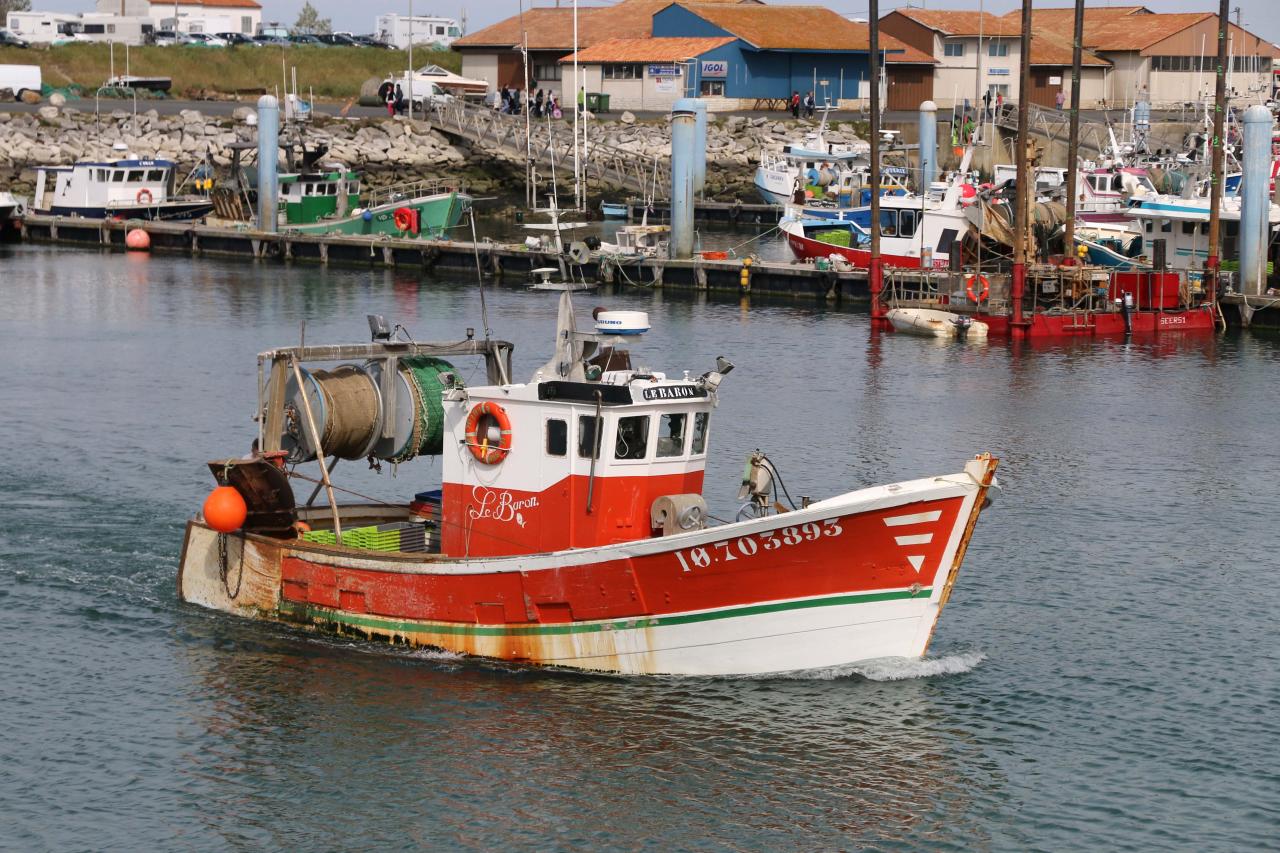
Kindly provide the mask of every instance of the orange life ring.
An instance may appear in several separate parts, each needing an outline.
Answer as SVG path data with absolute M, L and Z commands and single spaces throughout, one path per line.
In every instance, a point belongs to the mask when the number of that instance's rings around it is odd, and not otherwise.
M 971 274 L 966 277 L 966 292 L 970 300 L 976 302 L 980 302 L 988 298 L 990 290 L 989 281 L 985 275 L 981 274 L 975 275 Z M 981 290 L 980 294 L 975 293 L 974 284 L 975 280 L 981 284 Z
M 491 465 L 499 463 L 504 460 L 510 451 L 512 444 L 512 432 L 509 416 L 499 404 L 491 402 L 484 402 L 475 406 L 469 414 L 466 424 L 465 441 L 473 456 L 482 463 Z M 489 424 L 482 429 L 481 423 L 486 418 L 491 419 L 500 431 L 499 443 L 495 446 L 489 445 Z
M 153 195 L 149 189 L 143 188 L 138 191 L 135 198 L 136 202 L 140 204 L 151 204 L 153 201 Z
M 414 227 L 414 213 L 410 208 L 404 207 L 400 207 L 395 210 L 393 214 L 393 222 L 398 231 L 417 231 Z

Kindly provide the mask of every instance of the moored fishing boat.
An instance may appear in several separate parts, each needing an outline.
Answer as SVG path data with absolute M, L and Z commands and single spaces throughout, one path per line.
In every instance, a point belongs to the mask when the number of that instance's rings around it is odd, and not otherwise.
M 995 478 L 996 459 L 980 454 L 956 474 L 859 489 L 785 511 L 776 506 L 777 469 L 759 450 L 748 461 L 737 522 L 714 523 L 702 494 L 713 410 L 732 364 L 722 358 L 707 372 L 676 378 L 632 367 L 626 344 L 649 327 L 638 312 L 598 312 L 595 333 L 578 333 L 569 295 L 562 295 L 554 357 L 525 384 L 510 381 L 510 344 L 487 339 L 435 345 L 396 338 L 378 317 L 371 344 L 275 349 L 261 355 L 259 451 L 209 465 L 221 486 L 187 527 L 178 582 L 182 600 L 231 613 L 505 661 L 629 674 L 747 675 L 825 668 L 881 657 L 918 657 L 926 651 Z M 320 461 L 321 482 L 329 484 L 327 457 L 404 462 L 423 453 L 443 458 L 442 485 L 407 502 L 339 504 L 330 489 L 328 507 L 298 505 L 291 484 L 302 462 Z M 488 384 L 466 387 L 447 358 L 483 357 Z
M 175 196 L 176 164 L 164 159 L 140 159 L 127 156 L 116 160 L 78 162 L 70 166 L 38 166 L 32 208 L 36 213 L 87 218 L 108 218 L 162 220 L 184 220 L 201 218 L 214 208 L 207 195 Z
M 358 195 L 343 192 L 325 197 L 332 201 L 337 200 L 332 213 L 308 214 L 305 221 L 293 222 L 281 228 L 294 233 L 311 234 L 381 235 L 399 237 L 439 237 L 459 224 L 470 207 L 471 197 L 434 180 L 381 188 L 370 192 L 362 207 L 357 205 Z

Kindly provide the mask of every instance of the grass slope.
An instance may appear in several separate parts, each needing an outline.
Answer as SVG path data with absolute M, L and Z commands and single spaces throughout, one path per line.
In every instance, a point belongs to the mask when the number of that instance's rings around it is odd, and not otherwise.
M 169 76 L 173 81 L 172 96 L 178 97 L 203 91 L 229 92 L 282 87 L 286 72 L 296 67 L 299 92 L 314 91 L 316 96 L 341 99 L 358 96 L 362 82 L 371 77 L 378 77 L 406 68 L 407 56 L 405 52 L 368 48 L 266 47 L 222 48 L 182 47 L 141 47 L 129 49 L 129 72 L 135 75 Z M 92 92 L 110 76 L 110 52 L 107 44 L 83 44 L 44 48 L 0 48 L 0 64 L 39 64 L 45 85 L 60 87 L 75 83 Z M 461 56 L 452 52 L 417 48 L 414 53 L 414 67 L 436 64 L 454 71 L 460 70 Z M 115 73 L 124 74 L 124 49 L 118 46 L 115 52 Z

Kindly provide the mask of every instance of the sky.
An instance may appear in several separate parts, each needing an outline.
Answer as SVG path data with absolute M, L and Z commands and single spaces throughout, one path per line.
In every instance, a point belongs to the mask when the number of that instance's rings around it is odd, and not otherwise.
M 475 31 L 519 12 L 519 0 L 418 0 L 413 4 L 415 15 L 435 14 L 461 20 L 465 14 L 468 31 Z M 375 0 L 367 5 L 346 0 L 311 0 L 321 15 L 331 18 L 335 29 L 359 33 L 372 32 L 376 15 L 398 11 L 407 14 L 409 6 L 407 1 Z M 1231 0 L 1232 8 L 1240 8 L 1240 23 L 1247 29 L 1273 42 L 1280 42 L 1280 15 L 1276 14 L 1276 0 Z M 1118 0 L 1113 3 L 1089 2 L 1089 6 L 1122 5 L 1143 5 L 1155 12 L 1190 12 L 1217 11 L 1217 4 L 1210 0 L 1154 0 L 1144 3 L 1139 0 Z M 978 9 L 978 0 L 880 0 L 881 16 L 896 8 L 909 5 L 943 9 Z M 295 19 L 305 0 L 259 0 L 263 7 L 263 21 L 278 21 L 289 26 Z M 772 5 L 825 5 L 842 14 L 866 17 L 868 8 L 865 0 L 837 0 L 825 3 L 820 0 L 765 0 Z M 91 0 L 33 0 L 33 9 L 53 11 L 92 11 L 94 4 Z M 983 7 L 988 11 L 1001 14 L 1020 7 L 1017 0 L 984 0 Z M 1058 7 L 1071 5 L 1072 0 L 1036 0 L 1036 7 Z M 556 0 L 537 0 L 533 5 L 553 6 Z M 583 5 L 609 5 L 605 2 L 581 1 Z M 572 0 L 560 0 L 563 5 L 571 5 Z

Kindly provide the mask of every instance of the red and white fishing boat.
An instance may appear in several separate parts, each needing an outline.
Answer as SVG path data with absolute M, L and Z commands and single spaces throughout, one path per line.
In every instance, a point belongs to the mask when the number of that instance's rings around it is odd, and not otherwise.
M 746 467 L 737 522 L 713 524 L 701 493 L 719 387 L 733 365 L 719 358 L 713 370 L 674 377 L 632 367 L 625 345 L 649 325 L 643 313 L 599 312 L 593 333 L 577 332 L 568 293 L 562 295 L 555 356 L 526 383 L 510 382 L 510 344 L 489 340 L 437 345 L 397 339 L 372 317 L 373 344 L 275 349 L 260 355 L 259 448 L 246 457 L 209 463 L 220 485 L 187 527 L 177 586 L 182 600 L 245 617 L 293 622 L 348 634 L 504 661 L 626 674 L 741 675 L 824 669 L 882 657 L 918 657 L 925 653 L 994 480 L 997 460 L 981 454 L 956 473 L 860 489 L 785 511 L 776 501 L 777 469 L 757 450 Z M 399 503 L 337 503 L 334 487 L 317 506 L 296 504 L 291 481 L 323 482 L 303 474 L 303 463 L 342 458 L 403 461 L 420 453 L 441 455 L 442 490 Z M 465 388 L 443 358 L 483 356 L 489 384 Z
M 966 177 L 971 157 L 971 149 L 967 149 L 959 169 L 940 199 L 916 195 L 882 196 L 880 203 L 881 257 L 885 266 L 912 269 L 947 269 L 951 252 L 960 250 L 962 238 L 970 227 L 964 208 L 973 202 L 975 194 Z M 778 225 L 795 257 L 802 260 L 841 258 L 859 268 L 870 267 L 870 234 L 868 228 L 853 221 L 806 218 L 801 211 L 789 209 Z

